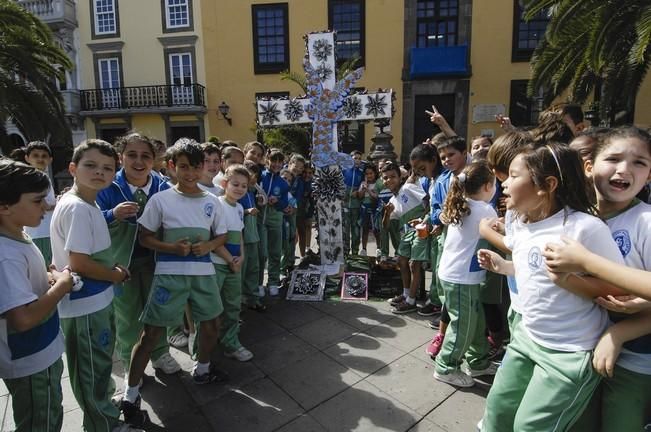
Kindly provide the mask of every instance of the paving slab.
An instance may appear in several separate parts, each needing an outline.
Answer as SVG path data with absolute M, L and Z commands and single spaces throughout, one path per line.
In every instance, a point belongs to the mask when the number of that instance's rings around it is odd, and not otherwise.
M 244 346 L 248 347 L 256 343 L 281 334 L 286 334 L 287 330 L 266 317 L 267 312 L 259 313 L 251 311 L 247 311 L 243 316 L 243 321 L 244 321 L 240 327 L 240 341 Z
M 308 343 L 321 350 L 326 348 L 340 341 L 348 338 L 359 331 L 359 330 L 334 317 L 326 315 L 319 319 L 293 330 L 292 333 Z
M 397 348 L 385 343 L 379 341 L 365 334 L 357 334 L 325 350 L 323 352 L 344 366 L 365 377 L 382 369 L 388 364 L 405 355 L 405 353 Z
M 344 308 L 333 313 L 333 316 L 360 330 L 365 330 L 369 328 L 383 323 L 397 316 L 388 311 L 378 309 L 368 302 L 351 305 L 350 307 Z
M 288 396 L 269 379 L 262 379 L 239 389 L 235 389 L 201 407 L 202 411 L 214 430 L 233 432 L 249 432 L 253 431 L 260 432 L 272 431 L 292 421 L 304 412 L 298 404 Z
M 398 348 L 405 352 L 409 352 L 424 344 L 432 338 L 433 330 L 425 327 L 414 325 L 409 321 L 402 317 L 395 317 L 381 324 L 367 329 L 364 332 L 378 340 L 385 342 Z
M 477 388 L 471 388 L 457 391 L 428 415 L 424 418 L 446 430 L 451 431 L 475 431 L 477 423 L 482 417 L 485 404 L 486 390 Z
M 265 373 L 268 374 L 274 371 L 288 366 L 303 359 L 317 351 L 313 346 L 305 342 L 296 336 L 289 334 L 272 337 L 249 348 L 254 354 L 253 363 Z
M 284 301 L 273 304 L 265 313 L 265 318 L 288 330 L 296 328 L 308 323 L 316 320 L 324 316 L 324 313 L 317 309 L 310 306 L 309 302 L 289 301 Z
M 298 418 L 290 423 L 276 430 L 276 432 L 327 432 L 327 430 L 322 426 L 308 414 L 303 414 Z
M 412 427 L 408 432 L 449 432 L 435 424 L 430 422 L 424 418 L 417 424 Z
M 421 416 L 380 390 L 368 383 L 362 381 L 317 407 L 309 412 L 326 430 L 334 432 L 347 431 L 406 431 L 420 420 Z
M 412 356 L 404 356 L 395 361 L 377 373 L 370 376 L 365 380 L 423 416 L 427 414 L 457 391 L 454 387 L 437 381 L 432 377 L 434 370 L 434 365 L 417 359 Z
M 343 366 L 322 353 L 318 352 L 302 360 L 270 374 L 269 378 L 288 394 L 306 410 L 309 410 L 320 403 L 343 391 L 350 386 L 362 380 L 362 376 Z

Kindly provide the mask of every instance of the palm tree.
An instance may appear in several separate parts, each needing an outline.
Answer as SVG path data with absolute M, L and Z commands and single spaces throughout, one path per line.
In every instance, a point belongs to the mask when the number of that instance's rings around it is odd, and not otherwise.
M 0 0 L 0 68 L 0 144 L 7 144 L 6 120 L 11 120 L 28 139 L 42 139 L 49 138 L 58 145 L 71 145 L 71 134 L 65 115 L 65 108 L 55 78 L 64 79 L 64 71 L 72 69 L 72 64 L 62 49 L 56 45 L 50 30 L 46 24 L 11 0 Z
M 632 121 L 631 115 L 635 105 L 635 97 L 651 63 L 651 2 L 647 0 L 524 0 L 526 20 L 543 11 L 547 11 L 550 17 L 545 37 L 537 47 L 531 61 L 533 71 L 529 86 L 530 95 L 536 94 L 540 88 L 545 90 L 547 103 L 566 92 L 571 100 L 582 104 L 594 92 L 602 117 L 608 119 L 610 123 Z

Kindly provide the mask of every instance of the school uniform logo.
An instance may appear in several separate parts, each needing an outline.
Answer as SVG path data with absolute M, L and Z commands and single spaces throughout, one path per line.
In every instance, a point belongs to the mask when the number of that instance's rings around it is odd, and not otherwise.
M 404 202 L 402 203 L 407 203 L 408 201 L 408 196 L 406 194 L 401 194 L 400 196 L 402 201 Z
M 625 257 L 630 253 L 631 249 L 631 242 L 629 232 L 626 230 L 618 230 L 612 233 L 613 238 L 617 245 L 623 257 Z
M 531 270 L 534 271 L 538 270 L 541 267 L 543 258 L 539 247 L 535 246 L 530 249 L 528 256 L 528 265 Z
M 238 209 L 238 215 L 241 221 L 242 219 L 243 221 L 243 211 L 242 209 Z
M 280 194 L 280 188 L 277 186 L 273 188 L 272 193 L 274 195 L 279 196 Z
M 157 287 L 154 297 L 155 300 L 157 304 L 162 305 L 166 304 L 169 300 L 171 296 L 170 292 L 166 289 L 162 287 Z
M 101 347 L 105 350 L 109 347 L 111 339 L 111 333 L 109 329 L 104 329 L 99 333 L 98 340 L 98 341 Z
M 211 217 L 213 213 L 214 209 L 214 205 L 211 203 L 206 203 L 204 207 L 204 212 L 207 217 Z

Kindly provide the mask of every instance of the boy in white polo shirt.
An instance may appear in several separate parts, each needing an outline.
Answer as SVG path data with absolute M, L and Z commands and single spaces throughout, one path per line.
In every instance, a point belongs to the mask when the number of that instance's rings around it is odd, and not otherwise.
M 59 201 L 53 215 L 51 227 L 51 238 L 54 264 L 57 270 L 62 271 L 68 267 L 83 278 L 82 288 L 65 296 L 59 304 L 58 309 L 65 338 L 66 354 L 73 393 L 84 414 L 83 424 L 85 431 L 113 431 L 125 427 L 118 422 L 119 410 L 111 403 L 109 391 L 111 384 L 112 357 L 114 344 L 112 299 L 114 295 L 113 286 L 130 278 L 128 270 L 116 264 L 110 248 L 111 242 L 107 224 L 96 202 L 97 193 L 109 185 L 115 174 L 118 157 L 113 147 L 105 141 L 89 138 L 75 149 L 69 169 L 75 180 L 73 187 Z
M 47 207 L 45 200 L 50 184 L 45 174 L 24 164 L 3 159 L 0 163 L 0 374 L 12 398 L 14 420 L 17 432 L 30 432 L 36 430 L 60 431 L 63 417 L 61 386 L 60 382 L 63 368 L 61 357 L 64 347 L 56 305 L 72 288 L 72 279 L 69 272 L 52 272 L 49 284 L 43 256 L 23 230 L 24 226 L 36 226 L 41 222 Z
M 199 384 L 225 380 L 225 374 L 210 364 L 210 355 L 217 341 L 219 330 L 218 318 L 223 309 L 214 269 L 209 253 L 224 243 L 225 236 L 214 237 L 215 233 L 226 232 L 221 226 L 220 203 L 213 194 L 203 191 L 197 185 L 203 169 L 204 154 L 200 145 L 190 141 L 176 144 L 170 150 L 171 154 L 170 169 L 175 171 L 178 182 L 173 188 L 155 194 L 147 203 L 144 211 L 138 222 L 141 228 L 140 241 L 142 245 L 157 252 L 155 273 L 150 294 L 140 319 L 144 324 L 144 332 L 134 347 L 128 381 L 121 405 L 126 422 L 139 427 L 147 418 L 140 409 L 139 383 L 152 351 L 166 327 L 181 325 L 185 305 L 189 302 L 193 321 L 200 323 L 198 360 L 193 371 L 194 383 Z M 162 231 L 162 238 L 158 238 L 158 231 Z

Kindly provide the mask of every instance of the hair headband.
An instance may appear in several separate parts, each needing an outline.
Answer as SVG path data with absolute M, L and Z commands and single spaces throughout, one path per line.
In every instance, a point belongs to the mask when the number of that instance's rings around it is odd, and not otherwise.
M 558 170 L 561 183 L 564 183 L 563 175 L 562 172 L 558 157 L 557 156 L 555 152 L 552 148 L 552 147 L 548 145 L 544 146 L 549 150 L 556 164 Z

